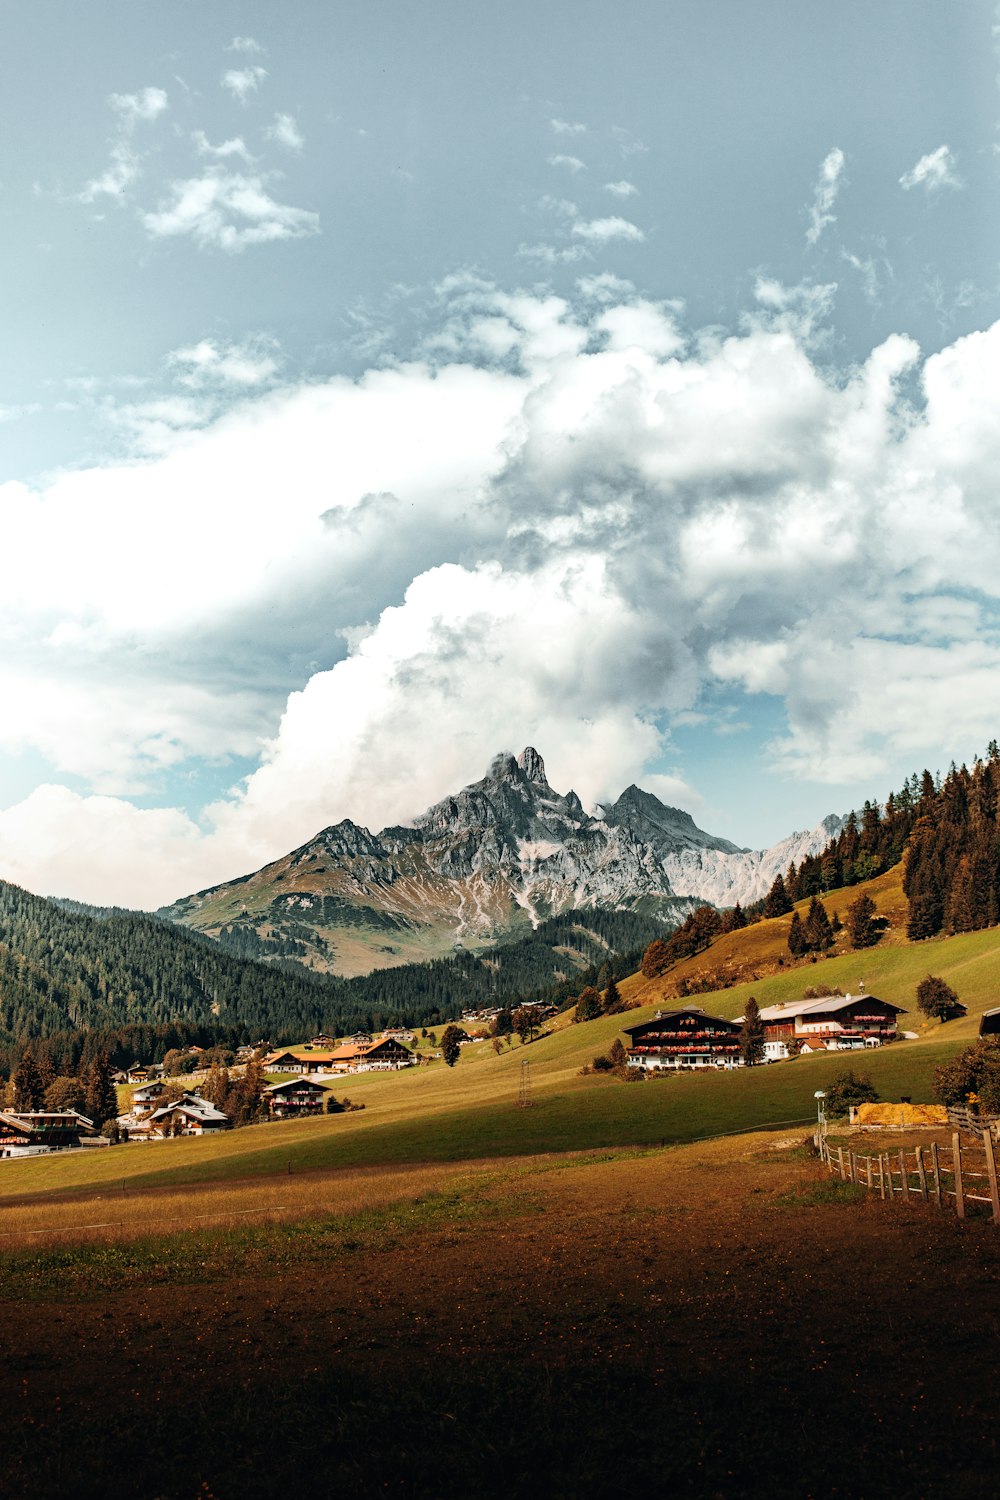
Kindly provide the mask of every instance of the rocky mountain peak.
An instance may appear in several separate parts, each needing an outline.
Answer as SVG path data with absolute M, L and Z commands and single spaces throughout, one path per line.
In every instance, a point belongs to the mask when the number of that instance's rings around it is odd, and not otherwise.
M 491 782 L 502 782 L 515 783 L 524 779 L 522 770 L 517 759 L 510 751 L 503 751 L 494 756 L 490 764 L 486 779 Z
M 543 759 L 534 747 L 526 746 L 517 758 L 517 763 L 528 781 L 544 787 L 549 788 Z

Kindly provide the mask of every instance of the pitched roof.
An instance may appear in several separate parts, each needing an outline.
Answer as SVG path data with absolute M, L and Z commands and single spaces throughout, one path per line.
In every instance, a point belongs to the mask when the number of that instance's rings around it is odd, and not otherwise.
M 834 1013 L 861 1002 L 876 1003 L 884 1006 L 898 1014 L 905 1013 L 904 1008 L 883 1000 L 876 996 L 867 994 L 855 995 L 849 994 L 845 996 L 827 996 L 810 999 L 794 1000 L 761 1008 L 760 1016 L 763 1021 L 775 1021 L 790 1019 L 800 1015 L 823 1013 Z
M 150 1122 L 157 1120 L 177 1109 L 183 1109 L 205 1120 L 227 1120 L 228 1116 L 199 1095 L 185 1093 L 181 1098 L 159 1108 L 149 1118 Z

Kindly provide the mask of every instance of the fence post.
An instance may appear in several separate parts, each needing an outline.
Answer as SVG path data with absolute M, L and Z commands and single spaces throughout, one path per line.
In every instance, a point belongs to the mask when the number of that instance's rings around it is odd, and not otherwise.
M 853 1184 L 857 1185 L 858 1179 L 858 1157 L 852 1149 L 849 1153 L 850 1167 L 850 1179 Z
M 845 1171 L 844 1152 L 842 1147 L 838 1147 L 838 1154 L 839 1170 L 841 1179 L 845 1181 Z
M 881 1152 L 878 1157 L 879 1181 L 880 1198 L 884 1201 L 886 1196 L 884 1170 L 884 1165 Z
M 937 1141 L 933 1141 L 931 1145 L 931 1155 L 933 1179 L 933 1195 L 936 1206 L 940 1209 L 942 1205 L 942 1198 L 938 1150 Z
M 955 1182 L 956 1214 L 959 1219 L 965 1219 L 965 1206 L 962 1173 L 961 1150 L 961 1141 L 959 1133 L 955 1131 L 952 1138 L 953 1163 Z
M 928 1194 L 927 1183 L 923 1159 L 923 1146 L 917 1145 L 915 1152 L 920 1196 L 925 1203 L 928 1198 Z
M 994 1225 L 1000 1225 L 1000 1189 L 998 1189 L 998 1179 L 993 1139 L 991 1129 L 987 1128 L 983 1133 L 984 1144 L 992 1205 L 993 1219 Z
M 871 1155 L 866 1156 L 867 1174 L 867 1188 L 869 1192 L 872 1190 L 873 1185 L 872 1162 Z
M 909 1195 L 909 1191 L 908 1174 L 905 1161 L 905 1150 L 900 1148 L 899 1156 L 901 1175 L 901 1190 L 904 1201 L 908 1199 Z

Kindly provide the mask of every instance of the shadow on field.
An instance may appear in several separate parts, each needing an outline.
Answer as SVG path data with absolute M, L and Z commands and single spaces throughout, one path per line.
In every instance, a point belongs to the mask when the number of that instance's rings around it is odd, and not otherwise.
M 153 1241 L 83 1247 L 75 1260 L 25 1263 L 18 1297 L 0 1290 L 3 1429 L 0 1490 L 5 1499 L 268 1500 L 278 1496 L 599 1497 L 632 1493 L 716 1497 L 992 1497 L 996 1494 L 1000 1234 L 981 1221 L 960 1224 L 917 1205 L 881 1204 L 829 1179 L 791 1140 L 781 1152 L 758 1137 L 668 1150 L 483 1169 L 363 1225 L 341 1218 L 327 1240 L 314 1224 L 193 1238 L 187 1265 L 173 1237 L 169 1263 Z M 60 1264 L 76 1269 L 59 1285 Z

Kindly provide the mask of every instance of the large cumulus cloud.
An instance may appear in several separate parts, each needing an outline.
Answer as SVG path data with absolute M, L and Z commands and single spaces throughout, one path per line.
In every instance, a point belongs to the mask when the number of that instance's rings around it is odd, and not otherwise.
M 57 477 L 47 489 L 0 488 L 8 544 L 0 561 L 7 714 L 0 742 L 39 749 L 58 770 L 86 777 L 100 798 L 52 787 L 0 815 L 0 871 L 40 888 L 149 905 L 262 861 L 346 814 L 375 825 L 408 817 L 456 782 L 478 774 L 498 745 L 538 741 L 557 781 L 592 801 L 641 776 L 688 802 L 696 792 L 671 779 L 670 721 L 703 708 L 706 687 L 782 698 L 788 725 L 769 753 L 785 773 L 830 780 L 876 775 L 898 755 L 950 754 L 949 732 L 984 741 L 994 733 L 1000 646 L 995 619 L 1000 563 L 994 488 L 1000 444 L 990 396 L 1000 374 L 1000 326 L 963 339 L 925 361 L 910 339 L 891 337 L 853 370 L 822 362 L 821 322 L 832 289 L 759 287 L 758 305 L 734 334 L 683 330 L 678 309 L 618 290 L 598 303 L 499 290 L 469 277 L 443 288 L 436 329 L 411 361 L 361 378 L 284 387 L 234 406 L 224 417 L 179 431 L 158 457 Z M 253 756 L 257 769 L 197 821 L 177 810 L 139 811 L 113 795 L 155 783 L 164 767 L 211 754 Z M 53 820 L 101 850 L 77 878 L 52 850 Z

